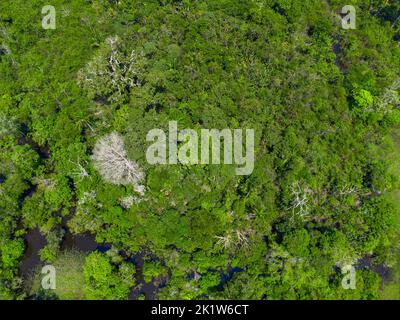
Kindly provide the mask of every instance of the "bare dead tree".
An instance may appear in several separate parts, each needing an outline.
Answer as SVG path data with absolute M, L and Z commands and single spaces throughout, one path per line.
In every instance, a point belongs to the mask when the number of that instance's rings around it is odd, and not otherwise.
M 251 232 L 248 230 L 236 230 L 237 244 L 240 247 L 244 246 L 248 246 L 250 242 L 249 239 Z
M 378 99 L 376 104 L 377 106 L 378 111 L 379 111 L 384 114 L 390 113 L 395 108 L 399 108 L 400 106 L 400 93 L 399 95 L 400 87 L 400 82 L 399 80 L 395 80 L 388 88 L 386 88 L 382 96 Z
M 16 134 L 20 132 L 17 124 L 14 117 L 10 117 L 4 114 L 0 114 L 0 137 L 3 136 L 8 135 L 12 135 Z
M 119 202 L 122 207 L 126 209 L 128 209 L 132 207 L 134 203 L 135 204 L 139 203 L 143 200 L 141 198 L 130 195 L 119 199 Z
M 88 192 L 84 192 L 82 197 L 78 200 L 78 205 L 83 205 L 96 200 L 97 195 L 95 190 L 92 190 Z
M 74 162 L 70 160 L 68 161 L 70 162 L 76 166 L 76 168 L 72 173 L 72 175 L 76 176 L 79 180 L 81 180 L 87 177 L 89 177 L 89 175 L 86 169 L 82 166 L 80 162 L 79 157 L 78 158 L 77 162 Z
M 291 206 L 287 209 L 289 210 L 291 209 L 293 213 L 293 217 L 296 213 L 298 216 L 303 217 L 309 214 L 309 200 L 308 195 L 306 191 L 300 187 L 299 183 L 293 183 L 291 187 L 291 191 L 293 198 Z
M 215 237 L 218 241 L 217 240 L 217 245 L 225 249 L 227 249 L 231 247 L 232 243 L 232 238 L 229 234 L 225 236 L 215 236 Z
M 218 240 L 217 241 L 216 245 L 224 249 L 239 248 L 246 247 L 250 245 L 250 238 L 254 233 L 254 231 L 250 229 L 238 229 L 234 230 L 230 230 L 226 235 L 222 236 L 216 236 L 214 237 Z
M 120 198 L 119 201 L 120 204 L 123 208 L 128 209 L 135 203 L 135 198 L 132 196 L 128 196 L 126 197 Z
M 341 188 L 338 192 L 339 195 L 348 195 L 356 193 L 359 191 L 356 187 L 345 184 L 345 185 L 341 187 Z
M 125 151 L 123 139 L 119 134 L 114 132 L 98 141 L 93 150 L 92 160 L 93 160 L 96 168 L 100 173 L 104 180 L 113 184 L 122 185 L 133 185 L 136 192 L 144 191 L 144 187 L 139 184 L 145 177 L 144 173 L 136 162 L 129 160 Z
M 144 53 L 133 50 L 127 52 L 123 49 L 123 45 L 118 36 L 107 38 L 105 44 L 100 49 L 98 53 L 87 65 L 87 66 L 78 72 L 78 83 L 96 98 L 107 98 L 111 101 L 117 101 L 121 98 L 134 87 L 140 86 L 142 83 L 141 78 L 143 77 L 145 60 Z

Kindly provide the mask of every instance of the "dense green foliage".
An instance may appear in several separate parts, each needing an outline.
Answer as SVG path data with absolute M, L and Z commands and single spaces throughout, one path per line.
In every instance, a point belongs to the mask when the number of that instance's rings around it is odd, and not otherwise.
M 158 299 L 378 299 L 385 284 L 373 266 L 399 267 L 399 204 L 398 195 L 400 167 L 398 128 L 400 121 L 400 6 L 397 1 L 349 0 L 357 9 L 357 30 L 342 30 L 337 14 L 343 5 L 339 0 L 120 0 L 51 0 L 57 12 L 56 30 L 44 30 L 41 26 L 41 9 L 48 1 L 1 0 L 0 5 L 0 274 L 0 299 L 31 298 L 17 270 L 24 253 L 24 235 L 37 226 L 48 241 L 40 253 L 43 263 L 65 264 L 66 274 L 77 274 L 80 280 L 53 292 L 59 299 L 126 299 L 139 280 L 161 284 L 155 292 Z M 255 168 L 250 176 L 237 176 L 232 165 L 149 165 L 145 157 L 147 146 L 146 133 L 153 128 L 168 128 L 168 121 L 178 121 L 179 128 L 251 128 L 255 130 Z M 92 152 L 97 142 L 115 131 L 123 138 L 128 158 L 138 163 L 145 173 L 144 191 L 130 184 L 113 184 L 104 179 L 93 162 Z M 68 253 L 61 245 L 66 224 L 73 233 L 96 235 L 96 242 L 112 245 L 108 252 Z M 350 263 L 357 268 L 356 290 L 344 290 L 341 269 Z M 400 298 L 395 289 L 385 291 L 384 298 Z M 139 269 L 134 257 L 139 254 L 145 258 Z M 367 256 L 373 264 L 367 267 L 359 262 Z M 399 287 L 398 272 L 390 286 Z M 80 281 L 83 290 L 75 291 Z

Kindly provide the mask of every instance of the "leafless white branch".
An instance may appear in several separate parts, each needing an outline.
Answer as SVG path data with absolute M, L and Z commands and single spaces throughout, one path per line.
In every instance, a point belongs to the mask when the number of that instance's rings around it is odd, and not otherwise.
M 132 185 L 134 186 L 136 191 L 143 193 L 145 188 L 139 184 L 144 178 L 145 175 L 137 163 L 128 159 L 124 146 L 123 138 L 118 133 L 111 133 L 111 134 L 99 140 L 96 144 L 93 151 L 92 160 L 94 161 L 96 169 L 100 172 L 104 180 L 113 184 Z

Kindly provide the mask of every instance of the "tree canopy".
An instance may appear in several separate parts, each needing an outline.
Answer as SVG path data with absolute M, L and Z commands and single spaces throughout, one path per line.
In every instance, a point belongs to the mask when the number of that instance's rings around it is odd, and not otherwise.
M 154 283 L 156 299 L 361 299 L 400 298 L 397 290 L 385 290 L 386 286 L 398 287 L 400 220 L 399 208 L 400 134 L 400 5 L 397 1 L 354 0 L 348 2 L 356 8 L 357 26 L 354 30 L 343 29 L 338 15 L 343 5 L 339 0 L 119 0 L 52 0 L 56 12 L 56 29 L 43 29 L 41 10 L 46 1 L 1 0 L 0 5 L 0 269 L 0 299 L 32 298 L 18 269 L 25 258 L 28 231 L 38 228 L 48 241 L 40 254 L 43 263 L 59 264 L 60 259 L 77 259 L 68 272 L 80 273 L 82 290 L 73 296 L 62 290 L 54 292 L 60 299 L 127 299 L 132 290 L 141 290 L 145 284 Z M 169 121 L 177 121 L 180 128 L 202 129 L 251 128 L 255 134 L 254 172 L 246 176 L 236 175 L 233 165 L 150 164 L 146 161 L 147 133 L 155 127 L 167 131 Z M 94 235 L 98 245 L 107 244 L 107 250 L 98 249 L 72 254 L 63 247 L 67 232 L 82 235 Z M 342 267 L 353 265 L 356 272 L 356 290 L 346 290 L 342 285 Z M 394 276 L 385 281 L 376 266 L 390 268 Z

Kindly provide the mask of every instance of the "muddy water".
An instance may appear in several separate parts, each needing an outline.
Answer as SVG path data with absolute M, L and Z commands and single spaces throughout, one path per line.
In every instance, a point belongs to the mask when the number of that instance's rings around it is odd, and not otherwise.
M 392 269 L 382 264 L 374 264 L 373 259 L 371 256 L 366 256 L 358 260 L 359 267 L 362 269 L 366 267 L 370 269 L 372 271 L 378 274 L 381 279 L 384 283 L 388 283 L 391 280 L 393 271 Z
M 98 246 L 98 244 L 95 240 L 95 236 L 90 234 L 76 235 L 74 235 L 69 232 L 67 232 L 61 245 L 61 250 L 64 250 L 77 249 L 80 251 L 86 252 L 90 252 L 96 250 Z
M 144 259 L 145 253 L 141 252 L 134 257 L 128 260 L 136 265 L 136 280 L 137 286 L 133 287 L 129 295 L 128 300 L 136 300 L 140 294 L 144 294 L 147 301 L 148 300 L 155 300 L 156 290 L 164 286 L 168 280 L 170 276 L 170 274 L 166 276 L 161 277 L 157 277 L 151 282 L 147 284 L 144 280 L 143 273 L 143 269 Z
M 39 255 L 39 250 L 45 246 L 47 242 L 44 236 L 40 232 L 38 228 L 32 230 L 28 233 L 24 239 L 26 245 L 26 249 L 21 262 L 19 270 L 22 276 L 27 276 L 30 272 L 34 270 L 35 267 L 41 263 Z
M 32 149 L 36 151 L 41 158 L 42 159 L 49 159 L 51 155 L 50 150 L 48 146 L 42 147 L 37 143 L 25 135 L 19 139 L 18 144 L 21 145 L 28 144 Z
M 39 252 L 47 243 L 46 238 L 40 232 L 38 228 L 36 228 L 28 232 L 24 239 L 26 245 L 26 249 L 21 262 L 19 270 L 21 276 L 25 277 L 42 263 L 40 259 Z M 68 229 L 66 229 L 66 233 L 61 244 L 61 250 L 73 249 L 73 248 L 83 252 L 90 252 L 95 250 L 106 251 L 111 247 L 107 245 L 101 245 L 96 242 L 94 236 L 89 234 L 74 235 L 70 233 Z
M 38 266 L 42 264 L 40 259 L 39 252 L 47 243 L 46 238 L 40 232 L 38 228 L 32 230 L 25 236 L 24 240 L 26 245 L 26 249 L 21 262 L 19 270 L 21 277 L 27 277 Z M 126 261 L 136 264 L 136 286 L 132 288 L 128 299 L 132 300 L 137 299 L 140 294 L 144 294 L 147 300 L 151 300 L 155 299 L 155 295 L 157 290 L 165 285 L 171 275 L 156 278 L 150 283 L 145 283 L 143 275 L 143 262 L 145 253 L 140 253 Z M 94 235 L 88 234 L 72 235 L 64 224 L 66 232 L 60 247 L 63 250 L 77 249 L 83 252 L 91 252 L 97 250 L 104 252 L 110 249 L 110 245 L 102 245 L 96 242 Z M 368 255 L 359 260 L 358 268 L 362 269 L 367 267 L 378 274 L 384 283 L 390 282 L 392 270 L 384 265 L 375 265 L 372 258 Z M 234 273 L 242 271 L 240 268 L 228 269 L 228 274 L 223 276 L 223 282 L 229 281 L 232 277 Z
M 30 273 L 34 271 L 36 267 L 40 266 L 42 263 L 40 259 L 39 252 L 47 243 L 46 238 L 40 232 L 38 228 L 37 228 L 30 231 L 25 237 L 26 249 L 21 262 L 19 270 L 21 277 L 28 277 Z M 140 294 L 144 294 L 147 299 L 154 299 L 155 297 L 156 290 L 164 285 L 170 276 L 155 278 L 153 282 L 149 283 L 145 283 L 142 271 L 143 269 L 143 263 L 144 253 L 139 253 L 134 257 L 126 261 L 136 264 L 136 281 L 137 285 L 132 289 L 128 299 L 132 300 L 137 298 Z M 95 235 L 87 234 L 74 235 L 64 226 L 66 233 L 60 247 L 62 251 L 64 250 L 77 249 L 83 252 L 91 252 L 97 250 L 103 252 L 109 250 L 111 246 L 107 244 L 101 245 L 95 241 Z

